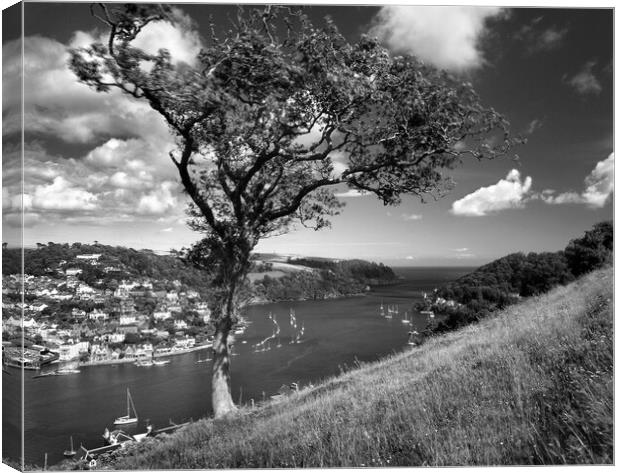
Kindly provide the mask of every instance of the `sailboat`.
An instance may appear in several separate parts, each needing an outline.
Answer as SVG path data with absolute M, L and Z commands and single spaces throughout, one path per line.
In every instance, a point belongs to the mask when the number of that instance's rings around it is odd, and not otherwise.
M 71 457 L 75 456 L 77 452 L 74 449 L 73 443 L 72 436 L 70 436 L 70 449 L 63 452 L 63 455 L 66 457 Z
M 408 312 L 405 312 L 405 317 L 406 318 L 402 319 L 402 323 L 405 324 L 411 324 L 411 320 L 408 317 Z
M 130 394 L 129 388 L 127 388 L 127 415 L 120 417 L 114 420 L 114 425 L 121 425 L 130 424 L 138 422 L 138 418 L 137 413 Z
M 419 333 L 415 330 L 412 331 L 407 334 L 409 335 L 408 339 L 407 344 L 411 346 L 416 346 L 418 345 L 417 340 L 419 337 Z

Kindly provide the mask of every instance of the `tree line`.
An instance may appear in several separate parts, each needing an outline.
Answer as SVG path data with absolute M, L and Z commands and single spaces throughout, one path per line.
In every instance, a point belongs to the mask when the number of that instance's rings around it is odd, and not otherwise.
M 38 243 L 36 249 L 24 249 L 24 273 L 36 276 L 55 275 L 58 269 L 78 268 L 83 271 L 75 276 L 86 284 L 115 290 L 120 280 L 141 277 L 152 279 L 154 290 L 175 290 L 174 281 L 180 281 L 182 289 L 195 289 L 208 300 L 211 272 L 199 269 L 176 255 L 159 255 L 149 250 L 136 250 L 132 248 L 99 244 L 61 243 L 48 242 L 47 244 Z M 397 278 L 392 269 L 384 265 L 360 260 L 347 260 L 339 261 L 308 258 L 288 259 L 289 264 L 314 268 L 314 272 L 301 271 L 287 274 L 279 278 L 265 277 L 245 289 L 253 295 L 266 300 L 275 301 L 308 299 L 322 299 L 362 293 L 368 285 L 389 283 Z M 3 250 L 3 275 L 21 274 L 21 248 Z M 101 254 L 97 265 L 75 259 L 79 254 Z M 266 271 L 270 269 L 270 263 L 254 259 L 254 271 Z M 115 269 L 107 272 L 106 267 Z
M 557 252 L 529 253 L 514 253 L 494 261 L 440 288 L 436 292 L 432 309 L 440 316 L 426 328 L 427 334 L 449 331 L 484 318 L 495 310 L 502 309 L 524 297 L 537 295 L 548 291 L 557 285 L 565 285 L 581 275 L 604 266 L 613 262 L 613 222 L 606 221 L 596 224 L 580 238 L 571 240 L 565 249 Z M 437 299 L 457 302 L 453 305 L 442 301 L 438 304 Z

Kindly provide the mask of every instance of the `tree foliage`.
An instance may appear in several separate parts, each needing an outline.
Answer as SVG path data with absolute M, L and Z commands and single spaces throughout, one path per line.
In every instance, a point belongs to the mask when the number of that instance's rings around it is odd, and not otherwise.
M 441 170 L 455 165 L 467 153 L 477 158 L 492 157 L 506 150 L 511 144 L 505 119 L 493 110 L 482 106 L 470 83 L 463 83 L 411 57 L 393 57 L 373 39 L 364 36 L 357 44 L 349 44 L 329 19 L 323 28 L 314 28 L 303 14 L 286 14 L 288 10 L 276 8 L 240 12 L 231 32 L 222 38 L 213 34 L 194 65 L 176 62 L 165 49 L 151 56 L 131 44 L 145 26 L 154 21 L 175 21 L 175 11 L 165 6 L 134 6 L 127 8 L 101 7 L 100 17 L 110 28 L 109 41 L 73 51 L 70 64 L 80 80 L 103 92 L 115 87 L 146 101 L 165 119 L 179 142 L 179 150 L 171 156 L 193 205 L 194 226 L 214 237 L 206 239 L 211 252 L 240 251 L 244 257 L 260 238 L 286 230 L 294 218 L 318 228 L 328 225 L 327 217 L 337 212 L 340 206 L 329 186 L 340 184 L 376 194 L 386 204 L 399 203 L 401 194 L 434 195 L 450 186 Z M 500 130 L 499 145 L 491 147 L 488 132 Z
M 609 221 L 605 221 L 597 224 L 590 230 L 585 232 L 584 237 L 572 240 L 566 248 L 565 252 L 571 271 L 577 276 L 601 267 L 613 261 L 613 223 Z
M 434 309 L 445 317 L 429 330 L 440 331 L 450 330 L 485 317 L 492 312 L 515 302 L 520 298 L 541 294 L 559 285 L 564 285 L 585 273 L 601 267 L 611 262 L 613 257 L 613 226 L 611 222 L 602 222 L 597 224 L 581 238 L 572 240 L 563 251 L 524 254 L 520 253 L 512 254 L 494 261 L 438 289 L 437 296 L 454 301 L 459 305 L 451 306 L 443 304 L 435 305 Z
M 103 93 L 115 88 L 146 102 L 165 119 L 178 145 L 170 156 L 190 201 L 190 227 L 205 234 L 203 239 L 186 252 L 187 259 L 214 274 L 211 291 L 215 299 L 216 334 L 214 344 L 214 398 L 222 401 L 221 413 L 233 408 L 229 390 L 220 389 L 217 380 L 228 379 L 228 335 L 245 294 L 246 276 L 251 267 L 250 254 L 261 238 L 286 232 L 296 220 L 317 230 L 329 225 L 329 219 L 343 207 L 334 194 L 336 185 L 374 194 L 387 205 L 399 204 L 402 194 L 437 197 L 450 187 L 450 180 L 443 174 L 469 155 L 479 159 L 496 157 L 515 143 L 508 135 L 506 119 L 492 109 L 483 106 L 472 87 L 409 56 L 392 56 L 375 40 L 365 36 L 351 45 L 328 18 L 322 27 L 314 27 L 303 13 L 269 6 L 261 10 L 240 8 L 230 31 L 219 37 L 214 27 L 195 63 L 180 62 L 163 49 L 152 55 L 136 47 L 134 41 L 150 23 L 160 21 L 179 23 L 179 11 L 164 5 L 96 5 L 91 10 L 109 29 L 108 41 L 71 51 L 70 66 L 80 81 Z

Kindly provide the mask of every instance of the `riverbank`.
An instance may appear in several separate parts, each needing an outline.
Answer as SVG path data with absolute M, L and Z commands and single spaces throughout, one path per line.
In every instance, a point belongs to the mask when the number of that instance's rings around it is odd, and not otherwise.
M 479 323 L 429 340 L 426 344 L 375 363 L 369 363 L 277 403 L 258 408 L 244 408 L 225 421 L 201 420 L 164 439 L 149 440 L 124 454 L 113 455 L 103 467 L 118 469 L 168 469 L 337 467 L 556 464 L 584 463 L 609 465 L 613 460 L 613 271 L 606 269 L 592 273 L 567 286 L 554 289 L 544 296 L 528 299 Z
M 109 360 L 104 360 L 84 362 L 79 362 L 77 366 L 105 366 L 118 364 L 131 363 L 135 363 L 138 358 L 121 358 L 123 359 Z M 207 344 L 193 347 L 194 348 L 181 349 L 163 353 L 157 353 L 153 354 L 153 358 L 158 358 L 174 356 L 185 354 L 210 348 L 213 346 L 211 344 Z

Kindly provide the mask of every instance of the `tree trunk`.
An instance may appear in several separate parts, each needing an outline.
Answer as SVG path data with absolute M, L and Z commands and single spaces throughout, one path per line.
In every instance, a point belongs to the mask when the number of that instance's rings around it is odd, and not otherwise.
M 229 341 L 230 324 L 226 323 L 217 323 L 213 344 L 213 354 L 214 358 L 213 362 L 212 379 L 212 405 L 215 418 L 221 418 L 236 410 L 231 394 L 230 379 L 230 364 Z

